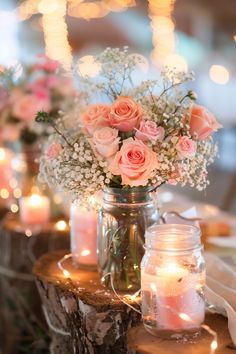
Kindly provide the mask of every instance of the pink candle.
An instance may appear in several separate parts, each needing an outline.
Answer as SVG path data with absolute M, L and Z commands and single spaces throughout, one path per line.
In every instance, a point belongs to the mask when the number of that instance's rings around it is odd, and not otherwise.
M 50 203 L 49 198 L 40 195 L 34 194 L 32 196 L 26 197 L 22 197 L 20 200 L 20 218 L 23 223 L 31 224 L 33 225 L 45 223 L 49 221 L 50 217 Z
M 176 263 L 170 263 L 162 267 L 156 269 L 156 275 L 153 275 L 142 273 L 143 290 L 151 292 L 150 293 L 151 308 L 154 309 L 151 315 L 152 318 L 157 321 L 158 327 L 159 329 L 176 331 L 188 330 L 194 328 L 199 328 L 204 319 L 205 309 L 204 300 L 198 295 L 197 288 L 202 282 L 200 278 L 202 275 L 192 274 L 187 269 L 180 266 Z
M 10 151 L 6 149 L 0 147 L 0 194 L 2 198 L 7 199 L 12 191 L 9 182 L 13 176 L 12 170 L 11 167 L 11 163 L 12 155 Z
M 94 210 L 88 211 L 84 210 L 75 204 L 72 204 L 71 209 L 71 251 L 73 255 L 73 259 L 75 263 L 83 265 L 97 265 L 97 214 Z

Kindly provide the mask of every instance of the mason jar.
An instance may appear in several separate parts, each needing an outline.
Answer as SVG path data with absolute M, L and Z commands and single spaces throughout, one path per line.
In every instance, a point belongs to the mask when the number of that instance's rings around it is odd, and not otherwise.
M 141 267 L 142 314 L 144 325 L 147 331 L 154 335 L 161 337 L 174 338 L 176 334 L 193 334 L 198 332 L 204 320 L 205 312 L 204 290 L 205 280 L 205 265 L 200 237 L 201 236 L 200 229 L 194 226 L 178 224 L 166 224 L 153 226 L 147 229 L 145 236 L 145 254 L 142 260 Z
M 142 187 L 124 189 L 114 188 L 106 188 L 103 192 L 103 206 L 99 213 L 98 228 L 98 263 L 102 281 L 106 286 L 115 288 L 115 290 L 132 291 L 140 289 L 140 265 L 144 252 L 144 238 L 145 230 L 150 226 L 159 222 L 159 214 L 157 206 L 156 195 L 150 192 L 150 189 Z

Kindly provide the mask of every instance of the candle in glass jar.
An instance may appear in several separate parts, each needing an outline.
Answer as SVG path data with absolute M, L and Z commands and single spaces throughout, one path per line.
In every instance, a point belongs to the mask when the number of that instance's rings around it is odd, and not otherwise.
M 48 222 L 50 218 L 50 202 L 48 197 L 36 194 L 34 194 L 28 197 L 22 197 L 20 200 L 20 218 L 23 223 L 32 224 L 40 224 Z
M 74 262 L 81 265 L 97 265 L 97 213 L 93 210 L 88 211 L 81 208 L 77 204 L 72 204 L 71 209 L 71 250 L 73 257 Z
M 200 280 L 202 275 L 198 274 L 191 274 L 188 269 L 181 266 L 174 262 L 171 262 L 159 268 L 156 268 L 156 275 L 142 274 L 142 288 L 150 292 L 151 307 L 153 311 L 151 315 L 157 322 L 159 329 L 175 331 L 189 330 L 193 328 L 199 328 L 204 319 L 205 309 L 205 305 L 203 299 L 199 296 L 198 289 L 204 281 L 204 279 Z
M 10 179 L 12 178 L 12 174 L 11 163 L 12 155 L 10 151 L 4 148 L 0 148 L 0 176 L 1 176 L 0 180 L 0 184 L 1 196 L 5 199 L 10 195 L 11 189 L 9 183 Z
M 200 229 L 194 226 L 181 224 L 167 224 L 165 225 L 155 225 L 147 229 L 145 236 L 145 245 L 146 251 L 142 261 L 141 268 L 142 312 L 145 328 L 150 332 L 155 335 L 163 337 L 168 336 L 174 332 L 193 332 L 198 331 L 204 320 L 205 312 L 204 292 L 205 278 L 205 266 L 200 239 L 201 234 Z

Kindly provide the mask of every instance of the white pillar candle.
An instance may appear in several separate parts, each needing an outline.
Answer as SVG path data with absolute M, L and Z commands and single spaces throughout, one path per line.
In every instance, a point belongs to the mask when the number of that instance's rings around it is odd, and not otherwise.
M 200 327 L 204 319 L 205 309 L 205 304 L 203 299 L 199 295 L 197 290 L 205 280 L 200 278 L 205 274 L 191 274 L 188 269 L 182 267 L 173 261 L 172 263 L 168 263 L 164 266 L 156 268 L 156 275 L 153 275 L 142 273 L 142 287 L 144 291 L 150 292 L 151 307 L 154 313 L 150 314 L 152 318 L 157 321 L 158 329 L 177 331 L 187 330 Z
M 71 250 L 73 257 L 74 262 L 78 264 L 85 265 L 97 265 L 97 214 L 94 210 L 89 211 L 83 210 L 77 204 L 72 204 L 71 207 Z
M 50 218 L 50 200 L 46 196 L 42 196 L 37 194 L 34 194 L 28 197 L 22 197 L 20 200 L 20 218 L 23 223 L 32 224 L 40 224 L 48 222 Z

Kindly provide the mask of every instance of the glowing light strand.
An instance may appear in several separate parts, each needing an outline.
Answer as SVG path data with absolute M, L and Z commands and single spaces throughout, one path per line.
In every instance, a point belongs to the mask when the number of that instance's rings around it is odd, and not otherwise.
M 127 294 L 123 296 L 123 297 L 118 294 L 115 289 L 113 280 L 112 273 L 107 273 L 102 277 L 101 281 L 104 282 L 105 278 L 108 276 L 112 277 L 111 278 L 111 286 L 113 291 L 115 295 L 120 301 L 133 310 L 141 315 L 142 315 L 141 311 L 140 311 L 125 300 L 125 298 L 130 299 L 128 300 L 135 301 L 139 306 L 139 302 L 135 300 L 140 296 L 140 291 L 142 290 L 139 290 L 135 293 L 132 295 Z M 204 324 L 201 325 L 201 328 L 208 332 L 213 338 L 210 345 L 210 354 L 214 354 L 216 350 L 218 347 L 218 338 L 217 334 L 211 327 L 204 323 Z M 68 278 L 70 277 L 70 272 L 63 267 L 62 263 L 72 257 L 72 254 L 67 254 L 57 262 L 57 264 L 59 268 L 62 272 L 65 277 Z M 189 315 L 184 313 L 178 313 L 169 306 L 167 304 L 165 307 L 170 310 L 174 312 L 173 313 L 178 315 L 180 319 L 184 320 L 182 321 L 190 322 L 194 323 Z

